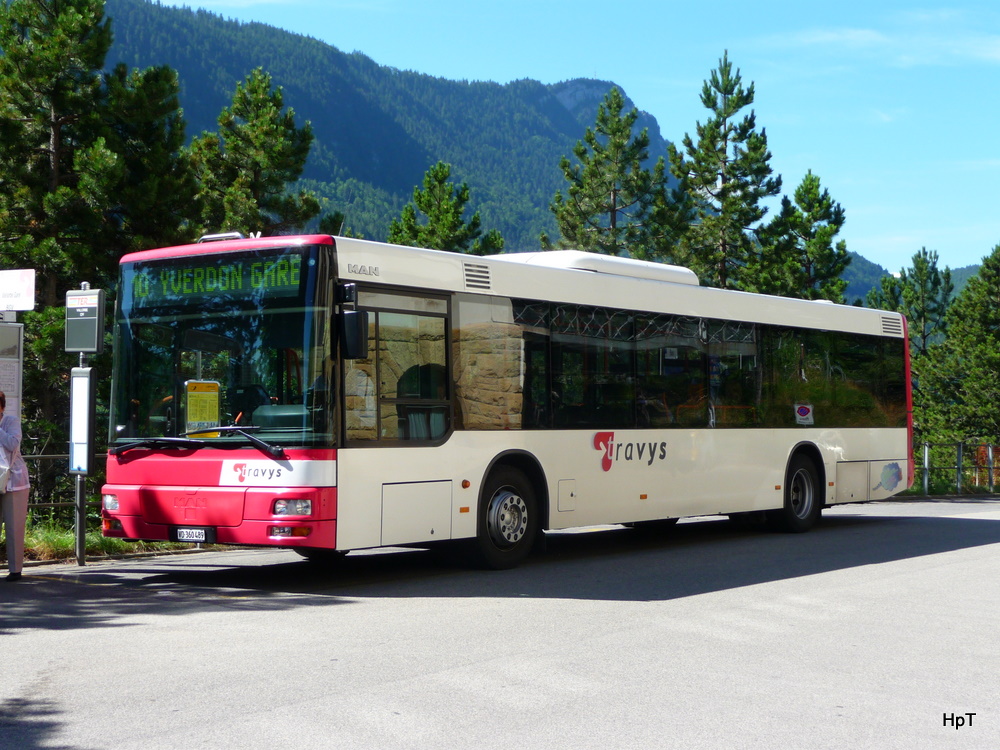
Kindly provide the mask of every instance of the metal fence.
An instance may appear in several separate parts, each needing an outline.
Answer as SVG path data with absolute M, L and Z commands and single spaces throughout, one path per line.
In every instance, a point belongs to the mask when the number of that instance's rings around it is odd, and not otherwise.
M 1000 452 L 1000 445 L 965 442 L 952 443 L 923 443 L 914 458 L 924 495 L 941 494 L 995 494 L 1000 486 L 1000 467 L 997 462 Z
M 955 443 L 923 443 L 915 453 L 918 484 L 914 489 L 926 495 L 939 494 L 996 494 L 1000 488 L 1000 445 L 959 442 Z M 73 481 L 68 471 L 69 454 L 36 454 L 24 456 L 31 478 L 32 489 L 29 508 L 57 508 L 75 506 Z M 103 480 L 103 469 L 86 479 L 85 485 L 89 485 L 87 506 L 100 506 L 99 487 Z M 99 468 L 106 456 L 98 453 L 92 465 Z
M 69 473 L 69 454 L 22 454 L 29 472 L 31 487 L 29 498 L 29 509 L 75 507 L 73 478 Z M 87 505 L 100 506 L 99 487 L 103 480 L 103 462 L 106 458 L 106 454 L 96 454 L 92 466 L 100 468 L 93 475 L 85 478 L 85 487 L 93 490 L 92 499 L 88 499 Z

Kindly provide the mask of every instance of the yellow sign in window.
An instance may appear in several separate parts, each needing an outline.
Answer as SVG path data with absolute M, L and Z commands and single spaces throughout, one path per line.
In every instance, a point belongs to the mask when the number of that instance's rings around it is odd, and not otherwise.
M 215 381 L 206 381 L 190 380 L 185 382 L 186 400 L 186 431 L 191 432 L 219 426 L 220 404 L 220 384 Z M 196 437 L 219 437 L 219 432 L 202 432 Z

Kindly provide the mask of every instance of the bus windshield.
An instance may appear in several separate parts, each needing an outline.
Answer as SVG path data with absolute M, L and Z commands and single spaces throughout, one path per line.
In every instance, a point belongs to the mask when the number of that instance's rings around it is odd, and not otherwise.
M 110 443 L 119 444 L 191 437 L 190 443 L 246 443 L 248 432 L 273 445 L 333 445 L 332 366 L 329 355 L 331 310 L 327 292 L 331 249 L 320 245 L 249 251 L 191 254 L 183 256 L 123 263 L 121 271 L 114 369 Z

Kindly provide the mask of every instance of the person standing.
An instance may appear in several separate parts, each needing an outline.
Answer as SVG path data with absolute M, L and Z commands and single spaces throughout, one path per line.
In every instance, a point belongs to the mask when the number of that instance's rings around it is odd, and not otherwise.
M 6 487 L 2 493 L 2 520 L 5 532 L 8 564 L 8 573 L 7 580 L 13 582 L 21 579 L 24 551 L 25 530 L 29 490 L 29 476 L 20 449 L 22 434 L 20 422 L 17 416 L 6 413 L 6 395 L 0 390 L 0 448 L 4 453 L 10 467 Z

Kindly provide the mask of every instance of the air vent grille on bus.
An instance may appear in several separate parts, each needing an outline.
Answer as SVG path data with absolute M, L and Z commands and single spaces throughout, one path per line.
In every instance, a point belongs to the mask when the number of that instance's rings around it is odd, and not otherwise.
M 903 327 L 901 318 L 883 316 L 881 319 L 883 334 L 893 336 L 903 336 Z
M 491 289 L 490 267 L 482 264 L 468 263 L 464 263 L 465 283 L 467 288 L 487 291 Z

